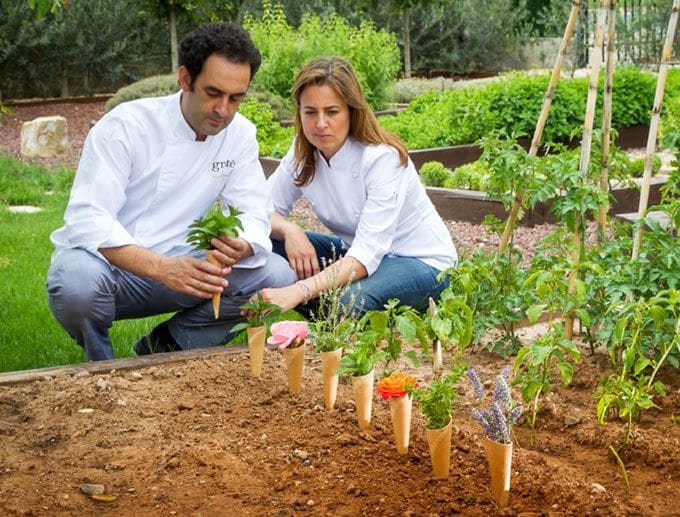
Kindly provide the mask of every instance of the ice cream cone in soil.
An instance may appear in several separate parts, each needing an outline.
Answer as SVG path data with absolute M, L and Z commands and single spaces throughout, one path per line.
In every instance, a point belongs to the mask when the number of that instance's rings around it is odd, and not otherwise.
M 512 453 L 512 443 L 506 444 L 495 442 L 486 437 L 484 441 L 491 477 L 491 490 L 493 498 L 500 509 L 508 506 L 510 488 Z
M 214 316 L 216 320 L 219 318 L 219 313 L 221 296 L 220 292 L 212 295 L 212 301 Z M 223 267 L 221 263 L 216 259 L 213 256 L 212 250 L 206 250 L 206 257 L 208 262 L 219 267 Z
M 265 345 L 266 329 L 264 325 L 259 327 L 252 327 L 247 329 L 247 333 L 251 374 L 254 376 L 259 378 L 261 376 L 264 348 Z
M 300 392 L 301 390 L 302 375 L 304 362 L 304 352 L 305 350 L 304 345 L 296 348 L 285 348 L 283 352 L 287 369 L 288 388 L 291 393 L 296 394 Z
M 442 428 L 434 429 L 426 429 L 426 437 L 428 442 L 432 464 L 434 478 L 444 478 L 448 477 L 449 473 L 451 442 L 452 422 L 450 418 L 448 424 Z
M 373 390 L 374 386 L 374 377 L 375 373 L 373 369 L 372 371 L 364 376 L 352 376 L 352 383 L 356 407 L 357 420 L 360 429 L 365 430 L 369 428 L 371 423 Z
M 339 348 L 335 350 L 326 352 L 321 352 L 322 370 L 324 401 L 326 409 L 333 409 L 335 405 L 336 400 L 339 376 L 336 372 L 339 366 L 339 362 L 342 355 L 342 349 Z
M 412 398 L 408 395 L 404 395 L 399 397 L 393 397 L 389 399 L 390 409 L 393 427 L 394 438 L 398 454 L 406 454 L 408 450 L 410 434 L 412 405 Z

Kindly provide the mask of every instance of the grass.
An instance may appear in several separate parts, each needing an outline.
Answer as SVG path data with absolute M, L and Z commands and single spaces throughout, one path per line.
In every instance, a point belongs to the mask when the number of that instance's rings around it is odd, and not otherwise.
M 13 371 L 84 362 L 85 354 L 54 319 L 48 305 L 45 280 L 53 248 L 49 238 L 51 232 L 62 225 L 63 217 L 74 172 L 68 169 L 52 170 L 37 165 L 27 164 L 0 153 L 0 372 Z M 165 317 L 159 317 L 116 322 L 110 332 L 116 358 L 134 355 L 132 348 L 137 339 Z M 31 214 L 15 214 L 8 211 L 7 206 L 29 204 L 43 208 L 42 212 Z

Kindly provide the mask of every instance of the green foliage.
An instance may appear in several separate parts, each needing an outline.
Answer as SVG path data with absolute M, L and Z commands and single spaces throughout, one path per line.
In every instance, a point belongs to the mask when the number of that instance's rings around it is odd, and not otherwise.
M 428 387 L 414 390 L 414 396 L 418 402 L 418 406 L 421 413 L 425 419 L 427 429 L 439 429 L 444 427 L 449 423 L 453 407 L 453 402 L 458 398 L 457 385 L 461 376 L 465 373 L 467 366 L 461 363 L 455 365 L 446 376 L 432 381 Z
M 166 31 L 162 23 L 154 19 L 139 17 L 137 0 L 70 0 L 63 7 L 37 20 L 25 2 L 0 2 L 0 67 L 3 71 L 2 96 L 6 98 L 50 97 L 113 91 L 123 85 L 145 76 L 160 72 L 168 61 Z
M 179 89 L 178 77 L 176 73 L 170 73 L 148 77 L 139 81 L 121 88 L 106 103 L 105 108 L 107 112 L 121 103 L 142 98 L 166 96 L 176 93 Z
M 502 131 L 516 138 L 532 137 L 550 77 L 546 74 L 512 73 L 480 87 L 427 93 L 414 99 L 407 109 L 394 117 L 381 117 L 382 126 L 400 135 L 410 149 L 468 144 L 495 132 Z M 621 67 L 616 70 L 614 80 L 612 125 L 618 128 L 649 123 L 655 88 L 655 76 L 635 68 Z M 544 142 L 557 142 L 567 140 L 582 131 L 587 93 L 587 79 L 561 79 L 557 86 L 543 137 Z M 596 120 L 601 120 L 601 103 L 597 109 Z M 600 91 L 598 102 L 603 98 Z
M 454 169 L 450 177 L 445 182 L 443 186 L 447 188 L 483 191 L 487 191 L 489 187 L 489 178 L 490 174 L 488 164 L 483 161 L 477 160 L 477 161 L 464 164 Z
M 514 248 L 503 254 L 492 253 L 479 249 L 469 258 L 461 261 L 459 265 L 446 271 L 450 278 L 450 285 L 441 296 L 446 300 L 450 295 L 462 297 L 466 305 L 471 308 L 473 315 L 472 319 L 473 341 L 478 344 L 489 329 L 500 327 L 502 331 L 497 339 L 489 341 L 486 346 L 491 350 L 506 356 L 515 352 L 519 345 L 519 340 L 515 333 L 517 323 L 524 317 L 528 304 L 525 293 L 522 289 L 525 271 L 519 267 L 520 255 Z
M 277 305 L 264 300 L 262 294 L 258 290 L 257 296 L 241 306 L 242 310 L 247 311 L 246 321 L 239 323 L 231 328 L 230 332 L 234 334 L 245 331 L 249 328 L 268 327 L 281 315 L 281 308 Z
M 209 250 L 214 249 L 210 241 L 214 238 L 219 238 L 224 235 L 237 238 L 238 234 L 237 228 L 243 230 L 243 226 L 238 216 L 243 213 L 231 205 L 226 206 L 229 213 L 227 216 L 223 211 L 222 206 L 219 199 L 204 217 L 200 217 L 193 222 L 189 227 L 189 231 L 186 239 L 189 244 L 193 245 L 196 250 Z
M 254 79 L 254 84 L 266 90 L 274 92 L 285 98 L 290 97 L 295 76 L 305 62 L 312 58 L 335 55 L 347 58 L 355 68 L 364 93 L 370 105 L 375 109 L 381 109 L 386 101 L 388 88 L 400 68 L 400 59 L 395 37 L 385 31 L 377 30 L 371 22 L 365 20 L 359 27 L 351 26 L 347 20 L 336 15 L 321 18 L 315 15 L 305 16 L 298 28 L 291 27 L 286 20 L 283 9 L 278 5 L 272 6 L 271 2 L 264 1 L 262 19 L 246 14 L 243 24 L 262 53 L 263 61 L 262 66 Z
M 572 361 L 577 362 L 581 355 L 575 344 L 563 337 L 564 330 L 561 324 L 554 324 L 549 331 L 529 344 L 524 346 L 518 351 L 513 368 L 516 376 L 513 383 L 520 385 L 523 398 L 526 403 L 534 402 L 528 415 L 527 420 L 530 429 L 534 431 L 539 409 L 539 401 L 542 395 L 551 392 L 551 371 L 553 364 L 557 369 L 561 377 L 563 386 L 568 386 L 571 382 L 573 375 Z
M 441 77 L 439 78 L 402 78 L 398 80 L 388 88 L 388 101 L 395 103 L 409 103 L 415 98 L 430 92 L 439 92 L 452 89 L 456 89 L 460 83 L 448 78 Z
M 274 118 L 270 106 L 255 99 L 248 98 L 240 105 L 239 109 L 240 113 L 250 120 L 256 127 L 260 155 L 280 158 L 284 156 L 292 144 L 294 133 L 294 127 L 283 128 Z
M 351 337 L 357 327 L 357 322 L 351 309 L 354 305 L 355 294 L 347 304 L 342 301 L 349 291 L 351 286 L 350 282 L 341 286 L 337 286 L 337 275 L 334 269 L 328 269 L 328 265 L 324 265 L 326 273 L 330 276 L 331 286 L 328 290 L 320 292 L 318 296 L 318 306 L 311 316 L 312 322 L 310 326 L 314 338 L 315 350 L 319 352 L 328 352 L 344 347 Z
M 444 166 L 441 162 L 433 161 L 429 161 L 422 165 L 419 170 L 419 174 L 421 181 L 424 185 L 435 187 L 443 187 L 453 172 Z
M 413 341 L 417 336 L 418 322 L 420 318 L 415 310 L 409 306 L 403 305 L 396 299 L 389 299 L 383 310 L 374 310 L 366 312 L 359 322 L 359 332 L 371 336 L 375 343 L 384 343 L 383 351 L 387 360 L 386 369 L 391 362 L 396 362 L 402 354 L 404 340 Z M 408 352 L 407 356 L 417 365 L 418 363 L 416 355 Z
M 383 351 L 377 351 L 376 347 L 377 343 L 377 335 L 372 332 L 364 332 L 357 335 L 349 350 L 345 354 L 340 361 L 340 367 L 337 374 L 349 374 L 356 377 L 369 374 L 375 367 L 378 362 L 385 357 L 386 353 Z
M 59 196 L 67 196 L 74 177 L 73 170 L 63 168 L 53 171 L 38 165 L 23 163 L 6 155 L 0 154 L 0 198 L 0 203 L 7 205 L 25 205 L 44 206 L 52 201 L 54 195 Z

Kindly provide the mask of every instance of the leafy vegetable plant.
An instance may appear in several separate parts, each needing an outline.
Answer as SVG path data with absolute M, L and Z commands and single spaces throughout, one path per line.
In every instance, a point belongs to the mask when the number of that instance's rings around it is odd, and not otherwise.
M 432 381 L 427 387 L 418 389 L 414 391 L 414 397 L 417 399 L 420 412 L 426 420 L 426 428 L 431 429 L 439 429 L 445 427 L 448 423 L 451 417 L 453 410 L 453 403 L 458 397 L 458 393 L 456 387 L 461 377 L 465 372 L 467 367 L 459 362 L 450 370 L 447 375 Z
M 258 292 L 256 297 L 239 307 L 247 312 L 246 321 L 236 324 L 231 330 L 233 334 L 245 331 L 249 328 L 263 327 L 270 327 L 281 313 L 281 309 L 278 305 L 265 301 L 260 292 Z

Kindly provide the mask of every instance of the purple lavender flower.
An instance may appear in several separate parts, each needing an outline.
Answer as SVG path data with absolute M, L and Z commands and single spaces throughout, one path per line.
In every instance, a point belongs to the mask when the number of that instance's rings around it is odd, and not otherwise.
M 506 376 L 505 378 L 502 374 L 498 376 L 494 392 L 494 399 L 500 406 L 504 410 L 509 410 L 512 406 L 511 394 L 510 389 L 506 381 Z
M 510 364 L 506 364 L 503 368 L 500 374 L 500 378 L 501 376 L 506 382 L 509 378 L 510 374 L 512 370 L 512 368 Z
M 474 394 L 475 398 L 479 400 L 483 397 L 483 386 L 475 370 L 471 368 L 467 370 L 467 374 L 473 386 Z
M 512 425 L 518 421 L 522 414 L 522 405 L 513 401 L 510 387 L 507 382 L 510 374 L 510 367 L 506 366 L 497 378 L 492 401 L 490 409 L 475 408 L 471 410 L 472 417 L 480 422 L 487 437 L 491 440 L 501 443 L 510 443 L 512 438 Z M 483 393 L 483 386 L 474 369 L 468 369 L 467 373 L 473 385 L 476 399 L 481 400 Z
M 521 417 L 523 413 L 523 407 L 521 403 L 519 403 L 513 407 L 510 412 L 510 417 L 509 419 L 511 424 L 513 425 L 517 423 Z

